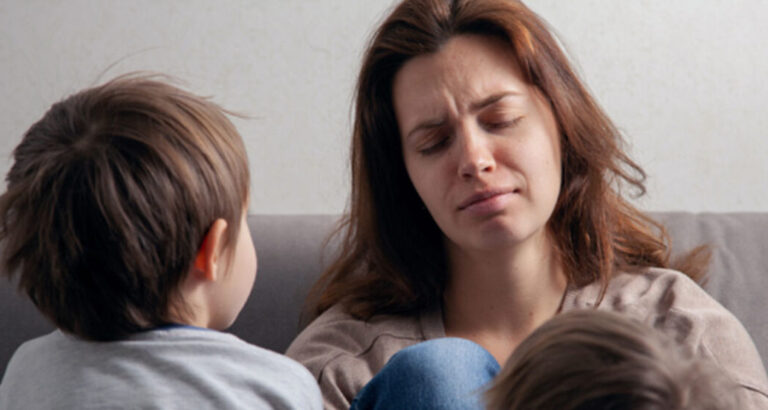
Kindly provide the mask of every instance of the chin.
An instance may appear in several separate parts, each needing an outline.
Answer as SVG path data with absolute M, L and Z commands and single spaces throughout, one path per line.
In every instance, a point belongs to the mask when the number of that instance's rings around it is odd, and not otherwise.
M 458 240 L 452 240 L 458 247 L 467 250 L 471 249 L 485 251 L 508 250 L 517 246 L 535 237 L 541 232 L 543 232 L 543 228 L 538 229 L 527 224 L 514 224 L 507 221 L 493 221 L 493 223 L 486 223 L 482 226 L 471 229 L 465 229 L 459 230 Z

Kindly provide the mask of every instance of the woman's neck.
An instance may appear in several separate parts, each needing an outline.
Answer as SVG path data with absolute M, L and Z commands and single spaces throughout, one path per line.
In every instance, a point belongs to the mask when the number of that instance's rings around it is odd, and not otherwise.
M 450 281 L 444 294 L 444 322 L 447 335 L 467 338 L 485 347 L 502 365 L 517 345 L 538 326 L 553 316 L 559 308 L 567 285 L 567 280 L 560 263 L 546 235 L 540 235 L 509 249 L 489 251 L 467 251 L 452 245 L 448 246 L 450 273 Z

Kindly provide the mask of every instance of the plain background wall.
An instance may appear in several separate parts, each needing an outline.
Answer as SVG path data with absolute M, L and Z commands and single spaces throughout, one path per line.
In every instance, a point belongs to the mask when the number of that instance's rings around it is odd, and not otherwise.
M 0 0 L 0 101 L 0 171 L 4 175 L 11 163 L 11 151 L 26 130 L 54 100 L 122 73 L 137 70 L 163 71 L 179 78 L 194 92 L 210 96 L 226 107 L 254 118 L 234 121 L 245 138 L 252 171 L 252 213 L 342 213 L 347 201 L 351 95 L 362 51 L 370 32 L 391 6 L 393 0 L 136 0 L 129 2 L 114 0 Z M 626 136 L 632 156 L 647 170 L 649 193 L 639 204 L 649 210 L 727 211 L 768 211 L 768 110 L 768 32 L 762 19 L 768 14 L 768 0 L 530 0 L 525 2 L 552 24 L 589 88 Z

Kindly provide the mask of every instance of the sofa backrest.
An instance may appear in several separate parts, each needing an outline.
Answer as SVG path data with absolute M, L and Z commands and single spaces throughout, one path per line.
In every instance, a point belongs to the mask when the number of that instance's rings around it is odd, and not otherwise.
M 257 250 L 259 269 L 254 289 L 245 307 L 230 331 L 247 341 L 278 352 L 284 351 L 300 329 L 299 319 L 305 297 L 334 250 L 334 246 L 323 247 L 324 240 L 335 226 L 338 216 L 330 215 L 250 215 L 248 220 Z M 768 213 L 712 214 L 656 213 L 652 215 L 667 226 L 671 234 L 673 252 L 688 250 L 700 244 L 709 244 L 714 252 L 708 281 L 704 288 L 736 315 L 751 334 L 765 363 L 768 358 L 768 315 L 765 306 L 765 297 L 768 292 Z M 12 353 L 23 341 L 50 331 L 52 327 L 46 322 L 27 299 L 18 294 L 10 283 L 2 281 L 0 290 L 0 375 L 3 371 Z
M 705 213 L 697 214 L 677 212 L 673 213 L 653 213 L 652 216 L 665 225 L 670 233 L 673 255 L 689 250 L 699 245 L 708 245 L 713 252 L 704 289 L 735 315 L 746 327 L 757 347 L 766 368 L 768 365 L 768 213 Z

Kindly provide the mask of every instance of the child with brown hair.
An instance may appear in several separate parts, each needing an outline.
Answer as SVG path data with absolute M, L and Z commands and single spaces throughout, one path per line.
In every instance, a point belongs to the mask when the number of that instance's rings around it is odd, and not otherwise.
M 609 409 L 616 410 L 726 410 L 739 408 L 734 395 L 730 394 L 736 386 L 719 373 L 713 365 L 691 352 L 683 350 L 681 346 L 649 326 L 617 313 L 593 310 L 574 310 L 555 316 L 536 330 L 519 345 L 495 380 L 486 395 L 489 410 L 521 410 L 548 409 L 571 410 Z
M 0 267 L 3 276 L 18 279 L 18 286 L 59 329 L 22 345 L 12 357 L 0 387 L 0 409 L 48 408 L 321 408 L 320 392 L 312 376 L 300 365 L 283 356 L 249 344 L 228 333 L 219 332 L 232 324 L 249 296 L 257 272 L 256 256 L 246 219 L 249 190 L 249 167 L 242 139 L 220 106 L 148 76 L 127 75 L 56 102 L 26 133 L 14 152 L 14 163 L 7 177 L 7 190 L 0 198 Z

